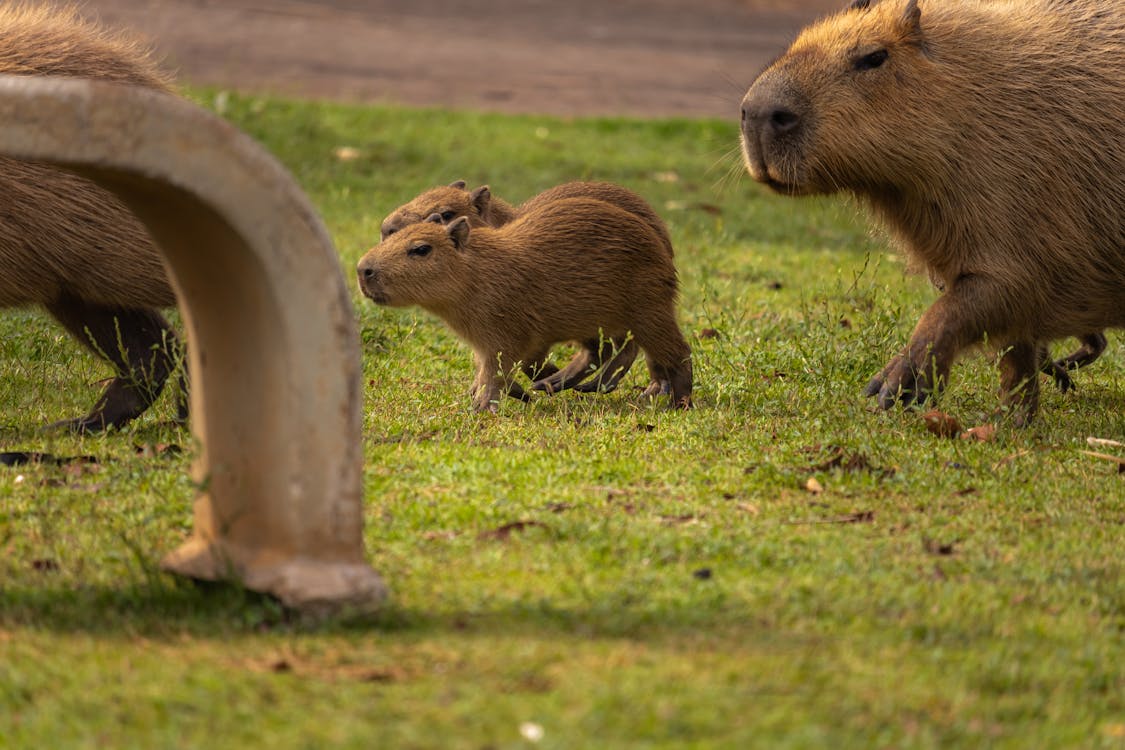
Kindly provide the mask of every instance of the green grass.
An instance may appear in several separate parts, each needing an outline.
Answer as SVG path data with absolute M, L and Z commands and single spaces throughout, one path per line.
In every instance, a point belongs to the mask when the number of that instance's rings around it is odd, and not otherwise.
M 0 468 L 0 747 L 192 747 L 523 748 L 1121 747 L 1125 742 L 1125 481 L 1112 464 L 1082 455 L 1086 436 L 1124 436 L 1125 353 L 1116 338 L 1102 361 L 1076 375 L 1077 394 L 1045 389 L 1040 419 L 1023 431 L 1001 421 L 994 441 L 982 443 L 934 438 L 914 412 L 876 412 L 860 394 L 866 381 L 902 343 L 933 294 L 844 201 L 778 199 L 739 176 L 734 123 L 686 121 L 571 120 L 300 103 L 204 92 L 195 95 L 258 138 L 290 168 L 325 216 L 348 280 L 386 213 L 424 188 L 462 177 L 514 202 L 567 179 L 615 180 L 645 195 L 670 224 L 683 286 L 682 323 L 694 347 L 697 409 L 679 414 L 638 399 L 647 377 L 639 362 L 616 394 L 504 402 L 497 416 L 469 412 L 470 353 L 438 321 L 419 311 L 379 309 L 352 293 L 363 344 L 366 536 L 371 563 L 387 577 L 394 598 L 375 619 L 303 623 L 267 599 L 224 586 L 198 586 L 159 573 L 157 560 L 186 536 L 191 523 L 190 435 L 170 427 L 171 398 L 123 433 L 83 438 L 39 433 L 40 425 L 88 409 L 107 371 L 37 311 L 0 315 L 0 449 L 98 456 L 97 466 Z M 940 406 L 968 425 L 985 422 L 995 407 L 996 371 L 987 356 L 960 363 Z M 543 728 L 538 743 L 520 735 L 525 722 Z M 527 521 L 505 537 L 490 532 Z

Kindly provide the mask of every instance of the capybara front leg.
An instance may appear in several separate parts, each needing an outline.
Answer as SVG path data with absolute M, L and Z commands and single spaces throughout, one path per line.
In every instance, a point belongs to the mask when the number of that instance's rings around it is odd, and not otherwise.
M 1042 360 L 1042 348 L 1032 342 L 1018 342 L 1006 350 L 1001 357 L 999 367 L 1001 375 L 1000 394 L 1001 399 L 1012 415 L 1015 424 L 1020 427 L 1029 425 L 1037 410 L 1039 398 L 1039 385 L 1038 374 Z
M 880 406 L 886 410 L 899 403 L 905 406 L 914 403 L 921 404 L 944 387 L 957 354 L 966 347 L 982 340 L 986 332 L 1004 320 L 1003 302 L 996 287 L 977 276 L 966 276 L 959 280 L 925 312 L 917 325 L 905 350 L 894 358 L 866 387 L 864 394 L 877 397 Z M 996 335 L 1003 331 L 993 330 Z

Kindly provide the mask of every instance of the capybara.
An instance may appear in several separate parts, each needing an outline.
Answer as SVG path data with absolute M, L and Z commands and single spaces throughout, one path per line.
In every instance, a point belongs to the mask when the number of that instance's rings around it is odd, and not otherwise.
M 499 227 L 541 205 L 564 198 L 590 198 L 602 200 L 632 213 L 647 223 L 658 234 L 670 257 L 675 254 L 667 228 L 663 221 L 640 195 L 617 184 L 599 181 L 572 181 L 545 190 L 516 207 L 491 193 L 489 186 L 481 186 L 470 191 L 462 179 L 447 186 L 439 186 L 426 191 L 394 211 L 382 222 L 381 233 L 383 239 L 407 225 L 417 222 L 437 213 L 445 224 L 460 216 L 467 216 L 471 226 Z M 613 390 L 628 371 L 638 352 L 633 340 L 620 341 L 603 338 L 581 342 L 581 349 L 561 371 L 543 362 L 527 362 L 523 368 L 533 380 L 533 389 L 555 392 L 573 387 L 582 392 L 608 392 Z M 600 377 L 585 379 L 594 371 L 600 371 Z M 653 383 L 647 392 L 656 390 Z
M 122 425 L 144 412 L 153 403 L 179 358 L 179 339 L 156 308 L 175 305 L 175 297 L 158 253 L 143 226 L 114 195 L 82 177 L 47 165 L 0 157 L 0 307 L 40 304 L 83 344 L 112 364 L 115 374 L 88 415 L 61 423 L 78 430 L 97 430 Z M 143 47 L 119 35 L 111 34 L 81 19 L 74 11 L 15 4 L 0 8 L 0 74 L 84 77 L 170 91 L 170 84 Z M 186 403 L 180 402 L 181 417 L 186 413 Z
M 569 340 L 585 341 L 602 337 L 623 340 L 630 336 L 645 353 L 652 380 L 681 408 L 691 407 L 692 377 L 690 350 L 676 322 L 677 277 L 672 259 L 651 227 L 633 214 L 603 201 L 586 198 L 565 198 L 546 203 L 499 228 L 473 227 L 464 215 L 443 226 L 440 213 L 397 231 L 369 251 L 358 263 L 357 274 L 361 291 L 378 304 L 396 306 L 418 305 L 442 318 L 474 351 L 477 373 L 472 389 L 473 406 L 479 410 L 495 410 L 502 391 L 526 400 L 526 395 L 510 378 L 520 363 L 541 360 L 553 344 Z
M 1047 342 L 1125 325 L 1125 3 L 1100 0 L 858 0 L 847 9 L 804 30 L 788 50 L 758 76 L 741 102 L 742 142 L 746 166 L 753 177 L 781 194 L 797 196 L 847 191 L 861 198 L 913 261 L 939 282 L 944 291 L 919 321 L 906 348 L 873 379 L 866 390 L 884 408 L 922 400 L 942 387 L 958 354 L 983 340 L 1000 350 L 1001 393 L 1018 423 L 1028 422 L 1038 408 L 1038 372 Z

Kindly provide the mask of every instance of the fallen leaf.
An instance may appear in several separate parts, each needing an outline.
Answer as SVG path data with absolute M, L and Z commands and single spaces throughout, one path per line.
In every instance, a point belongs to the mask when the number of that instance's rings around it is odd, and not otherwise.
M 277 673 L 284 673 L 291 672 L 293 668 L 290 662 L 284 658 L 280 658 L 269 665 L 270 671 Z
M 555 502 L 547 505 L 545 509 L 553 513 L 561 513 L 571 509 L 574 507 L 572 504 L 564 502 Z
M 33 570 L 44 572 L 52 572 L 60 570 L 57 562 L 51 559 L 36 559 L 31 561 L 31 566 Z
M 954 554 L 954 546 L 956 542 L 942 543 L 930 538 L 923 538 L 923 547 L 925 551 L 931 554 L 942 556 L 948 556 Z
M 348 146 L 342 146 L 335 149 L 334 152 L 335 157 L 340 161 L 345 162 L 353 161 L 357 159 L 361 156 L 361 152 L 356 148 Z
M 752 515 L 759 515 L 760 511 L 759 507 L 755 504 L 743 502 L 744 503 L 738 503 L 737 507 L 741 510 L 748 513 Z
M 421 535 L 424 540 L 450 540 L 455 538 L 458 536 L 458 532 L 445 530 L 446 531 L 433 531 L 425 532 Z
M 679 525 L 693 524 L 699 522 L 698 516 L 691 514 L 685 514 L 683 515 L 663 515 L 659 516 L 660 523 Z
M 700 210 L 713 216 L 720 216 L 724 213 L 720 206 L 709 203 L 701 202 L 695 204 L 695 208 Z
M 158 443 L 145 443 L 143 444 L 134 444 L 135 453 L 139 456 L 149 458 L 164 456 L 171 457 L 182 453 L 182 449 L 178 444 Z
M 525 529 L 534 527 L 547 528 L 545 524 L 532 520 L 521 520 L 505 524 L 495 529 L 483 532 L 478 535 L 478 538 L 482 540 L 490 540 L 503 541 L 509 539 L 513 531 L 521 531 Z
M 712 328 L 705 328 L 698 331 L 697 337 L 701 339 L 711 339 L 719 337 L 719 330 Z
M 812 494 L 816 495 L 820 494 L 824 491 L 823 487 L 815 477 L 809 477 L 805 484 L 805 489 Z
M 980 442 L 989 442 L 994 438 L 996 431 L 996 427 L 991 424 L 984 424 L 967 429 L 959 435 L 960 439 L 965 440 L 972 440 Z
M 929 432 L 939 437 L 948 438 L 956 437 L 961 431 L 961 427 L 956 418 L 946 413 L 935 410 L 931 410 L 921 415 Z
M 699 580 L 708 580 L 712 578 L 713 574 L 711 568 L 702 568 L 696 570 L 692 572 L 693 577 Z

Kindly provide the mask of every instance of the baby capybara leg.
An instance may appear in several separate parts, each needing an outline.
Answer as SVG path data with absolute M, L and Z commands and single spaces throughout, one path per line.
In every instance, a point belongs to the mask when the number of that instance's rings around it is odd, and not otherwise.
M 559 368 L 548 360 L 549 354 L 549 350 L 544 350 L 531 357 L 522 364 L 522 371 L 527 377 L 533 381 L 552 376 L 559 371 Z
M 639 352 L 639 348 L 633 339 L 617 337 L 604 342 L 600 349 L 599 358 L 601 369 L 595 376 L 585 382 L 574 387 L 577 392 L 588 393 L 608 393 L 616 389 L 620 381 L 629 371 Z
M 93 304 L 74 298 L 64 297 L 46 306 L 48 311 L 71 333 L 88 348 L 111 363 L 115 374 L 88 415 L 56 424 L 78 431 L 99 431 L 111 427 L 120 427 L 144 413 L 157 398 L 179 358 L 180 346 L 179 340 L 172 328 L 157 311 L 143 308 L 111 308 Z
M 532 385 L 533 389 L 553 394 L 577 386 L 597 368 L 601 358 L 599 352 L 602 344 L 596 339 L 590 339 L 582 342 L 582 347 L 564 367 L 551 375 L 537 379 Z
M 1002 356 L 999 363 L 1001 377 L 1000 396 L 1003 402 L 1010 412 L 1016 425 L 1021 427 L 1029 424 L 1037 411 L 1039 396 L 1039 387 L 1038 374 L 1042 360 L 1042 348 L 1033 342 L 1018 342 L 1009 348 Z

